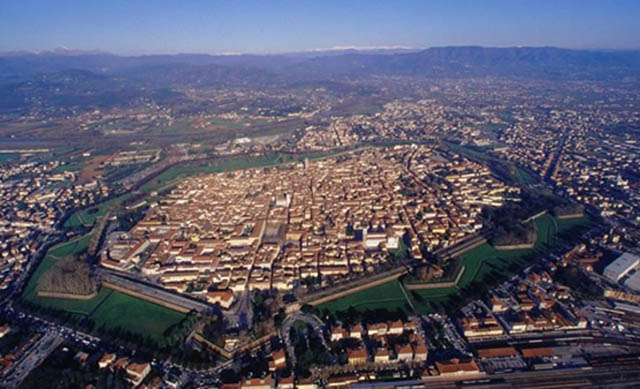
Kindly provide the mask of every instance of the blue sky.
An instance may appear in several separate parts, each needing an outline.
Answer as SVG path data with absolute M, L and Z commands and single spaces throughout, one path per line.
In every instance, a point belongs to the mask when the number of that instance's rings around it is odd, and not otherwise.
M 178 53 L 218 53 L 239 52 L 268 53 L 351 46 L 403 46 L 416 48 L 450 45 L 518 46 L 555 46 L 573 48 L 640 48 L 640 0 L 504 0 L 444 0 L 438 1 L 418 0 L 370 1 L 352 0 L 281 1 L 277 0 L 248 1 L 236 0 L 169 1 L 161 0 L 0 0 L 0 51 L 23 50 L 48 50 L 58 47 L 87 50 L 97 49 L 123 54 Z

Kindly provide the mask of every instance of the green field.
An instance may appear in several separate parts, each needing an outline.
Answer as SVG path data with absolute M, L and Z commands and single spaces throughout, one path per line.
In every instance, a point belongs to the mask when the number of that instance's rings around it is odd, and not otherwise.
M 325 309 L 331 312 L 344 311 L 352 307 L 358 311 L 373 310 L 383 308 L 388 310 L 405 309 L 407 302 L 398 280 L 394 280 L 387 283 L 370 288 L 318 306 L 321 310 Z
M 171 326 L 181 321 L 185 316 L 185 314 L 115 291 L 111 291 L 107 298 L 92 315 L 97 328 L 103 327 L 108 329 L 121 328 L 137 334 L 150 337 L 157 341 L 161 340 L 165 331 Z
M 20 154 L 16 153 L 0 153 L 0 163 L 7 162 L 20 157 Z
M 157 341 L 161 340 L 166 329 L 184 319 L 185 314 L 133 297 L 103 286 L 96 297 L 88 300 L 79 300 L 39 297 L 34 294 L 31 298 L 25 297 L 30 301 L 45 306 L 84 316 L 90 316 L 95 322 L 94 330 L 103 327 L 107 329 L 121 328 L 138 335 L 149 337 Z
M 80 300 L 39 297 L 36 293 L 37 280 L 54 265 L 55 261 L 71 255 L 80 253 L 86 249 L 92 236 L 87 235 L 50 249 L 30 279 L 23 293 L 23 298 L 32 303 L 84 316 L 90 315 L 95 321 L 97 327 L 114 328 L 121 327 L 133 333 L 148 336 L 156 340 L 161 339 L 165 330 L 182 319 L 186 315 L 149 302 L 132 297 L 105 287 L 101 288 L 96 297 L 88 300 Z
M 145 192 L 156 190 L 168 185 L 178 177 L 182 178 L 199 173 L 216 173 L 235 170 L 272 166 L 282 163 L 282 154 L 274 154 L 267 156 L 234 158 L 222 160 L 214 164 L 201 166 L 183 166 L 170 168 L 148 183 L 140 187 L 140 191 Z
M 563 233 L 568 233 L 572 235 L 591 225 L 591 221 L 587 218 L 583 218 L 564 220 L 558 220 L 547 214 L 535 220 L 538 236 L 534 249 L 510 250 L 498 250 L 486 243 L 462 255 L 458 260 L 466 267 L 456 287 L 415 290 L 407 291 L 417 311 L 423 314 L 434 312 L 434 303 L 443 303 L 449 300 L 452 296 L 461 294 L 465 288 L 474 288 L 483 282 L 487 282 L 491 279 L 492 274 L 506 277 L 522 269 L 557 245 L 566 243 Z M 393 281 L 318 306 L 319 310 L 326 309 L 332 312 L 347 310 L 351 306 L 360 311 L 382 308 L 393 310 L 405 307 L 407 302 L 400 288 L 399 281 Z
M 472 160 L 489 164 L 492 171 L 501 177 L 501 178 L 517 184 L 523 187 L 538 183 L 541 180 L 533 173 L 521 168 L 514 164 L 497 158 L 487 152 L 488 149 L 464 146 L 450 142 L 445 142 L 446 145 L 453 151 L 467 157 Z M 500 166 L 503 168 L 496 170 L 495 166 Z
M 515 178 L 521 186 L 526 186 L 530 185 L 535 184 L 539 181 L 539 179 L 531 174 L 527 171 L 519 167 L 515 167 L 515 175 L 514 173 Z

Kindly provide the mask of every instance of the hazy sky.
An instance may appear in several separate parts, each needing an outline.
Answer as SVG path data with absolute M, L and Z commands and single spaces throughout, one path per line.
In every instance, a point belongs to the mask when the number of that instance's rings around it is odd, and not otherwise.
M 58 47 L 87 50 L 96 49 L 124 54 L 195 52 L 202 53 L 246 52 L 260 53 L 293 51 L 342 46 L 391 46 L 424 47 L 450 45 L 513 46 L 517 45 L 540 46 L 546 45 L 573 48 L 640 48 L 640 0 L 617 1 L 599 0 L 475 0 L 463 1 L 447 0 L 435 1 L 419 0 L 369 1 L 351 0 L 280 1 L 204 0 L 200 1 L 178 0 L 0 0 L 0 51 L 19 50 L 48 50 Z

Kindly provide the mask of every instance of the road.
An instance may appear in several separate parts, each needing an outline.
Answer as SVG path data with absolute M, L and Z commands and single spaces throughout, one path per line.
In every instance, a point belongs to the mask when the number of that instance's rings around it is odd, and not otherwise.
M 0 384 L 0 388 L 15 388 L 19 386 L 21 382 L 25 379 L 32 370 L 36 368 L 63 342 L 63 338 L 54 332 L 47 332 L 35 344 L 31 346 L 29 350 L 24 353 L 20 360 L 16 361 L 12 366 L 5 374 L 5 381 Z
M 311 326 L 318 335 L 321 340 L 324 347 L 328 350 L 330 350 L 329 346 L 326 341 L 323 330 L 324 324 L 316 315 L 306 314 L 300 312 L 296 312 L 288 316 L 284 321 L 280 330 L 281 336 L 286 346 L 287 350 L 292 366 L 296 366 L 296 358 L 294 348 L 291 343 L 289 334 L 291 326 L 297 321 L 301 321 Z

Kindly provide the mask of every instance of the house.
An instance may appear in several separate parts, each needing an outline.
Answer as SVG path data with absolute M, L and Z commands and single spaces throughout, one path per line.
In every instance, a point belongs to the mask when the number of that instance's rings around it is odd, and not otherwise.
M 412 345 L 409 344 L 401 346 L 396 345 L 396 353 L 398 361 L 400 361 L 409 362 L 413 360 L 413 350 Z
M 367 332 L 370 337 L 375 336 L 385 336 L 387 333 L 387 324 L 385 323 L 375 323 L 377 324 L 372 324 L 367 327 Z
M 98 367 L 101 369 L 107 368 L 110 364 L 114 362 L 116 358 L 116 354 L 114 353 L 105 353 L 100 359 L 98 362 Z
M 428 350 L 423 340 L 422 342 L 418 342 L 418 343 L 414 348 L 414 360 L 417 361 L 426 361 L 428 356 Z
M 134 387 L 139 385 L 149 373 L 151 371 L 151 367 L 149 363 L 136 363 L 134 362 L 127 365 L 125 371 L 127 375 L 127 379 Z
M 363 364 L 367 362 L 367 353 L 365 348 L 361 348 L 357 349 L 348 349 L 347 352 L 347 356 L 348 364 L 353 365 Z
M 386 347 L 381 347 L 383 348 L 378 348 L 375 350 L 374 361 L 376 363 L 388 363 L 389 361 L 389 353 Z
M 127 365 L 128 361 L 128 357 L 121 357 L 114 361 L 109 367 L 111 371 L 116 372 L 117 370 L 122 369 Z
M 345 329 L 340 325 L 336 326 L 332 326 L 330 331 L 331 333 L 331 341 L 337 341 L 347 337 L 347 334 Z
M 399 321 L 392 322 L 389 324 L 387 334 L 392 335 L 401 335 L 404 331 L 404 325 L 402 321 L 398 320 Z
M 490 305 L 493 313 L 501 313 L 505 311 L 506 309 L 501 299 L 497 297 L 492 297 L 490 301 Z
M 349 336 L 352 338 L 361 339 L 362 339 L 363 327 L 361 324 L 359 324 L 350 328 Z

